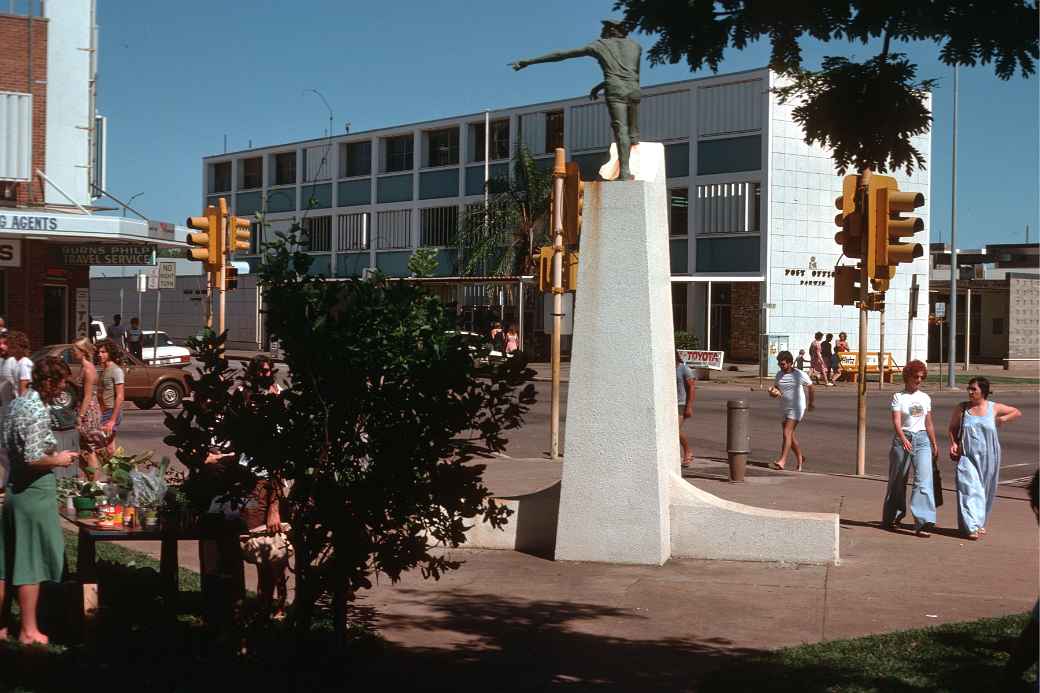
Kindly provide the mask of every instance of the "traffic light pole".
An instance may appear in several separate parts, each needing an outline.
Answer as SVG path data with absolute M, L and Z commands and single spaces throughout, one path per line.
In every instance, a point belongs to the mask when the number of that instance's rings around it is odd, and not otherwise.
M 859 320 L 859 352 L 857 362 L 857 445 L 856 474 L 862 477 L 865 473 L 866 433 L 866 363 L 868 343 L 867 337 L 868 321 L 868 288 L 870 279 L 867 269 L 867 252 L 864 246 L 861 256 L 861 262 Z M 867 198 L 871 172 L 870 168 L 861 172 L 857 194 L 861 203 L 860 209 L 865 211 L 869 207 Z M 865 246 L 870 234 L 865 232 L 862 241 Z M 873 220 L 867 218 L 863 228 L 867 229 Z
M 551 438 L 550 453 L 552 461 L 560 458 L 559 440 L 560 418 L 560 383 L 561 337 L 563 310 L 563 283 L 562 279 L 563 261 L 563 203 L 564 181 L 566 174 L 565 149 L 557 147 L 555 154 L 553 177 L 553 230 L 554 234 L 552 268 L 553 322 L 551 365 Z
M 213 280 L 214 276 L 212 272 L 206 272 L 206 289 L 205 312 L 205 321 L 206 327 L 210 330 L 212 330 L 213 324 L 213 311 L 212 300 Z
M 226 322 L 225 324 L 226 314 L 225 286 L 226 278 L 226 259 L 222 258 L 220 268 L 217 274 L 218 308 L 218 327 L 217 334 L 223 334 L 226 328 Z
M 885 357 L 885 313 L 884 305 L 879 312 L 879 354 L 878 358 L 879 374 L 879 385 L 878 390 L 883 392 L 884 388 L 885 375 L 887 368 L 887 360 Z

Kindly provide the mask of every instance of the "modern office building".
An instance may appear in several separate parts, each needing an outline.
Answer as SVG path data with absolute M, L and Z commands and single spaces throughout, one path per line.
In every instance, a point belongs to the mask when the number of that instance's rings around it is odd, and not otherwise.
M 676 328 L 695 333 L 702 347 L 726 351 L 728 360 L 758 361 L 765 343 L 773 350 L 807 348 L 814 332 L 847 332 L 854 344 L 859 320 L 855 308 L 833 306 L 832 270 L 842 251 L 834 240 L 835 197 L 841 193 L 841 180 L 826 149 L 805 145 L 801 128 L 792 120 L 792 106 L 781 104 L 771 90 L 779 78 L 767 68 L 645 87 L 640 112 L 641 138 L 664 143 L 670 203 L 669 226 L 658 231 L 670 237 L 673 310 Z M 407 276 L 407 260 L 418 246 L 438 248 L 440 276 L 458 274 L 455 234 L 466 211 L 483 203 L 486 162 L 492 179 L 507 176 L 518 147 L 524 147 L 548 167 L 555 147 L 564 147 L 588 180 L 595 179 L 612 137 L 605 104 L 582 97 L 492 111 L 486 138 L 484 112 L 204 157 L 201 203 L 225 197 L 238 216 L 266 211 L 267 234 L 286 229 L 297 218 L 309 229 L 315 271 L 331 277 L 354 277 L 373 267 L 391 275 Z M 894 280 L 888 295 L 887 344 L 899 363 L 904 361 L 907 329 L 913 330 L 915 356 L 926 356 L 928 257 L 922 257 Z M 539 298 L 527 291 L 525 331 L 536 337 L 545 324 Z M 919 318 L 907 323 L 910 275 L 917 272 L 921 287 Z M 919 170 L 911 176 L 896 174 L 902 188 L 929 194 L 929 173 Z M 914 240 L 928 247 L 928 204 L 917 212 L 925 220 L 925 232 Z M 914 139 L 913 143 L 929 159 L 930 134 Z M 258 244 L 245 259 L 257 262 Z M 872 329 L 871 348 L 877 349 L 877 329 Z M 504 315 L 517 315 L 513 304 Z

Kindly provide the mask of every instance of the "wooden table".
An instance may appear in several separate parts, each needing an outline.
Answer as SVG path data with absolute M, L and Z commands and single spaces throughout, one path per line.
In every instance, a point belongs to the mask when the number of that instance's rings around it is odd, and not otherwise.
M 99 527 L 97 519 L 78 519 L 73 512 L 62 510 L 60 515 L 78 528 L 77 566 L 76 578 L 84 587 L 84 612 L 97 608 L 97 571 L 96 542 L 117 541 L 160 541 L 160 578 L 163 595 L 171 608 L 175 607 L 179 588 L 177 545 L 178 540 L 203 540 L 200 530 L 183 532 L 174 530 L 114 527 Z
M 78 528 L 78 541 L 76 578 L 83 588 L 83 614 L 87 615 L 98 607 L 98 585 L 96 548 L 97 542 L 114 541 L 160 541 L 160 572 L 161 592 L 170 611 L 175 612 L 179 589 L 177 543 L 183 540 L 198 541 L 203 593 L 214 580 L 206 578 L 225 572 L 231 576 L 233 598 L 240 598 L 244 593 L 244 566 L 237 545 L 238 532 L 229 533 L 228 528 L 217 521 L 201 523 L 192 529 L 160 528 L 153 529 L 114 527 L 99 527 L 97 519 L 78 519 L 74 513 L 62 509 L 61 516 Z M 229 545 L 234 540 L 234 555 Z

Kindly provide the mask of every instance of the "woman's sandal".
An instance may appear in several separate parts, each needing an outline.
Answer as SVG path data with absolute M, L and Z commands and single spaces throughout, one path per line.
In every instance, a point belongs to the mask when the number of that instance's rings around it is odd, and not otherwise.
M 915 536 L 922 538 L 929 538 L 931 535 L 930 529 L 934 528 L 934 523 L 926 523 L 915 529 Z
M 807 458 L 803 455 L 799 460 L 799 462 L 797 466 L 796 471 L 800 472 L 803 471 L 803 467 L 805 463 Z
M 783 471 L 785 470 L 785 466 L 781 465 L 774 461 L 769 463 L 768 468 L 770 469 Z

